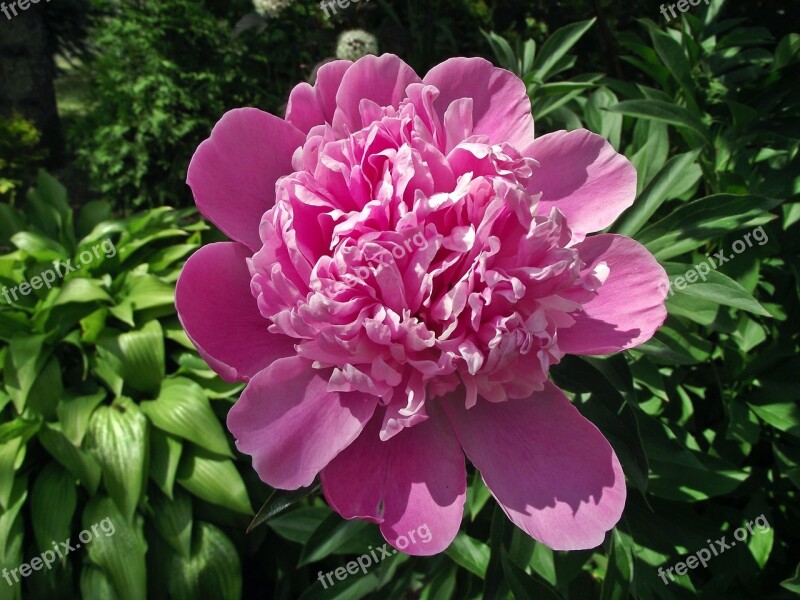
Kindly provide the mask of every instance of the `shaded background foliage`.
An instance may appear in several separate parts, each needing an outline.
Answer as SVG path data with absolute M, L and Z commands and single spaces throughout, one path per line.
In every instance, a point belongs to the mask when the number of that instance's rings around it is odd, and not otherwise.
M 798 355 L 800 240 L 800 37 L 795 32 L 798 3 L 786 1 L 700 5 L 668 25 L 650 2 L 606 0 L 519 3 L 512 0 L 363 1 L 327 20 L 316 2 L 298 0 L 273 19 L 256 19 L 247 0 L 61 0 L 2 23 L 0 45 L 15 48 L 27 27 L 46 31 L 21 52 L 2 54 L 0 67 L 12 75 L 56 58 L 59 111 L 67 134 L 67 152 L 62 155 L 57 136 L 40 136 L 54 112 L 27 105 L 13 75 L 4 80 L 0 134 L 0 286 L 14 287 L 109 238 L 117 252 L 99 256 L 49 289 L 41 288 L 9 305 L 0 297 L 0 568 L 12 568 L 107 516 L 118 530 L 12 587 L 0 583 L 0 598 L 422 598 L 787 598 L 800 592 L 800 506 L 800 359 Z M 356 27 L 376 35 L 382 51 L 396 52 L 421 72 L 452 55 L 482 55 L 520 75 L 529 89 L 538 132 L 586 127 L 604 136 L 633 162 L 640 176 L 638 201 L 610 228 L 645 243 L 674 278 L 762 226 L 766 241 L 749 246 L 703 281 L 694 281 L 668 298 L 668 322 L 648 344 L 609 358 L 568 358 L 552 370 L 553 377 L 613 444 L 628 477 L 628 503 L 622 521 L 598 549 L 568 553 L 551 551 L 512 526 L 472 470 L 462 531 L 446 553 L 429 559 L 395 556 L 324 591 L 316 578 L 383 543 L 374 525 L 340 519 L 313 489 L 285 495 L 261 484 L 224 429 L 224 418 L 242 386 L 225 384 L 200 360 L 173 311 L 174 285 L 185 257 L 221 235 L 199 219 L 183 181 L 191 153 L 226 109 L 251 104 L 280 114 L 290 88 L 334 54 L 339 33 Z M 762 515 L 771 526 L 665 587 L 657 572 Z

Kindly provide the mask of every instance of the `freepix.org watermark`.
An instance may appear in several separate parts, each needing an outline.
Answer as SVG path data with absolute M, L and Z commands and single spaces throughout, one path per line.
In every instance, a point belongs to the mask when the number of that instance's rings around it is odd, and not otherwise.
M 673 295 L 676 289 L 679 291 L 684 289 L 689 284 L 696 283 L 700 278 L 704 283 L 709 273 L 729 261 L 753 246 L 754 239 L 761 247 L 769 241 L 768 236 L 761 225 L 732 244 L 733 255 L 726 255 L 725 250 L 721 250 L 712 255 L 707 255 L 708 260 L 700 262 L 681 276 L 676 277 L 660 287 L 667 287 L 669 297 Z
M 353 3 L 358 3 L 359 0 L 324 0 L 320 3 L 320 7 L 323 11 L 326 18 L 330 19 L 331 14 L 335 15 L 339 9 L 345 10 Z M 360 0 L 367 3 L 371 0 Z
M 390 264 L 386 262 L 389 258 L 390 253 L 395 260 L 402 259 L 416 247 L 419 251 L 427 249 L 429 242 L 422 232 L 418 232 L 410 238 L 405 240 L 404 244 L 394 246 L 391 251 L 385 251 L 380 254 L 374 259 L 370 259 L 368 266 L 360 266 L 354 269 L 354 274 L 348 273 L 343 275 L 342 279 L 347 286 L 352 287 L 360 283 L 364 283 L 370 275 L 370 271 L 377 274 L 378 267 L 390 268 Z
M 6 16 L 7 20 L 10 20 L 18 15 L 18 9 L 21 11 L 25 11 L 29 9 L 32 4 L 37 4 L 41 1 L 48 3 L 52 0 L 17 0 L 7 4 L 6 2 L 0 3 L 0 11 Z
M 107 259 L 115 256 L 117 251 L 112 241 L 108 239 L 88 250 L 83 251 L 78 257 L 78 262 L 74 264 L 72 259 L 53 262 L 53 269 L 49 269 L 21 284 L 11 288 L 4 286 L 0 293 L 9 305 L 20 300 L 18 295 L 27 296 L 34 290 L 38 290 L 45 286 L 49 290 L 55 282 L 68 274 L 79 270 L 85 265 L 100 257 L 102 252 Z
M 668 4 L 662 4 L 660 7 L 660 11 L 668 23 L 671 19 L 667 13 L 667 7 L 673 18 L 677 18 L 677 15 L 675 11 L 676 6 L 681 13 L 686 13 L 690 6 L 698 6 L 701 2 L 701 0 L 678 0 L 678 3 Z M 707 6 L 709 4 L 709 0 L 703 0 Z
M 356 575 L 360 569 L 365 575 L 369 567 L 397 553 L 396 549 L 389 549 L 387 543 L 382 546 L 376 549 L 368 547 L 369 553 L 361 555 L 354 561 L 348 562 L 346 566 L 327 573 L 319 572 L 318 577 L 324 589 L 334 585 L 333 576 L 341 582 L 350 575 Z M 408 532 L 407 536 L 401 535 L 396 539 L 396 544 L 401 550 L 406 548 L 411 543 L 419 541 L 423 543 L 429 543 L 433 537 L 427 524 L 422 524 L 417 529 Z M 376 556 L 376 550 L 380 555 Z
M 690 555 L 685 559 L 666 569 L 659 567 L 658 574 L 665 586 L 675 579 L 673 571 L 679 576 L 687 573 L 689 569 L 694 569 L 701 565 L 704 569 L 710 560 L 736 545 L 737 541 L 744 542 L 748 536 L 754 534 L 753 524 L 757 527 L 759 533 L 764 533 L 772 529 L 763 513 L 754 520 L 747 522 L 745 526 L 737 528 L 733 534 L 734 539 L 727 543 L 725 535 L 714 541 L 707 539 L 708 548 L 703 548 Z M 670 581 L 666 580 L 669 574 Z
M 20 582 L 19 574 L 22 578 L 27 577 L 34 571 L 38 571 L 45 567 L 48 571 L 57 560 L 65 558 L 70 552 L 79 549 L 83 545 L 87 545 L 94 539 L 100 536 L 100 532 L 104 533 L 107 538 L 115 534 L 115 527 L 110 518 L 106 517 L 101 521 L 91 526 L 91 529 L 82 530 L 78 536 L 79 543 L 71 544 L 72 537 L 63 542 L 52 541 L 53 550 L 46 550 L 39 556 L 32 558 L 29 563 L 24 563 L 10 571 L 6 569 L 2 569 L 2 575 L 10 586 Z

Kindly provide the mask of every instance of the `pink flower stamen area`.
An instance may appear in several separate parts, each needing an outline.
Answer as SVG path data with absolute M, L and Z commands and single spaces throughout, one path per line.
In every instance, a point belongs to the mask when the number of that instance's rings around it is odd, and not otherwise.
M 445 550 L 459 530 L 466 496 L 466 456 L 510 519 L 528 534 L 557 550 L 597 547 L 622 514 L 627 492 L 620 462 L 607 440 L 548 378 L 549 369 L 567 354 L 604 355 L 647 342 L 665 319 L 666 272 L 643 246 L 626 237 L 601 233 L 635 200 L 637 175 L 630 162 L 601 137 L 583 129 L 536 136 L 524 82 L 482 59 L 454 58 L 434 68 L 422 79 L 395 55 L 332 62 L 320 68 L 315 86 L 300 84 L 291 92 L 285 120 L 252 108 L 228 112 L 193 157 L 188 179 L 200 211 L 234 241 L 205 245 L 188 260 L 176 288 L 176 303 L 183 327 L 206 361 L 226 380 L 248 382 L 228 416 L 228 427 L 264 482 L 276 488 L 298 489 L 320 477 L 326 500 L 341 516 L 377 522 L 386 540 L 397 548 L 402 534 L 427 522 L 433 535 L 431 544 L 411 543 L 404 552 L 427 556 Z

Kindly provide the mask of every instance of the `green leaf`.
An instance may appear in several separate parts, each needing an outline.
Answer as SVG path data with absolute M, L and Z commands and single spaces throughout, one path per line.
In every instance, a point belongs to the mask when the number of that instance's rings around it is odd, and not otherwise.
M 279 515 L 269 520 L 269 527 L 273 529 L 277 534 L 286 539 L 303 545 L 307 544 L 313 533 L 326 518 L 330 516 L 331 510 L 326 507 L 316 506 L 310 507 L 301 507 Z
M 557 64 L 565 55 L 593 25 L 596 18 L 586 20 L 568 25 L 557 30 L 546 40 L 533 63 L 533 67 L 539 81 L 545 81 L 554 69 Z
M 773 427 L 796 437 L 800 437 L 800 407 L 794 402 L 783 402 L 764 405 L 749 404 L 750 408 L 760 419 Z
M 41 419 L 27 419 L 22 417 L 18 417 L 12 421 L 0 425 L 0 445 L 5 444 L 17 438 L 21 438 L 22 442 L 26 443 L 28 439 L 37 433 L 42 423 Z
M 647 100 L 626 100 L 606 110 L 637 118 L 654 120 L 678 127 L 688 129 L 697 133 L 706 141 L 710 141 L 708 128 L 695 116 L 685 108 L 659 100 L 645 99 Z
M 22 449 L 23 453 L 25 448 L 20 438 L 15 438 L 0 445 L 0 509 L 7 509 L 12 492 L 15 480 L 16 471 L 19 467 L 18 462 L 18 458 Z
M 243 481 L 233 462 L 229 459 L 222 459 L 194 446 L 184 447 L 177 475 L 177 481 L 191 493 L 212 504 L 218 505 L 243 514 L 252 514 L 253 510 Z
M 320 484 L 318 483 L 311 486 L 294 490 L 274 490 L 268 499 L 264 504 L 248 527 L 247 533 L 249 533 L 257 527 L 263 524 L 293 504 L 308 496 L 317 492 L 320 488 Z
M 670 279 L 670 296 L 674 293 L 681 294 L 710 301 L 720 305 L 729 306 L 763 316 L 771 316 L 760 303 L 738 283 L 726 275 L 718 271 L 711 270 L 708 262 L 704 261 L 698 265 L 694 265 L 675 263 L 662 263 Z M 695 282 L 687 283 L 687 275 Z M 697 266 L 705 266 L 698 271 Z M 677 278 L 682 278 L 682 282 L 678 282 Z
M 117 337 L 101 339 L 98 344 L 98 359 L 115 372 L 124 383 L 139 392 L 156 395 L 165 376 L 165 355 L 163 331 L 158 321 L 152 320 L 140 330 L 122 334 Z
M 502 565 L 506 580 L 516 600 L 556 600 L 560 599 L 560 595 L 547 584 L 528 574 L 511 560 L 507 552 L 503 550 L 501 556 Z
M 695 87 L 691 72 L 691 65 L 679 42 L 663 31 L 654 27 L 650 29 L 653 46 L 662 62 L 667 68 L 684 92 L 684 97 L 690 109 L 696 114 L 699 110 L 695 97 Z
M 30 505 L 33 528 L 38 548 L 49 548 L 53 540 L 62 541 L 68 538 L 72 529 L 72 524 L 77 504 L 77 494 L 74 476 L 56 463 L 51 462 L 42 469 L 33 486 Z
M 169 498 L 173 498 L 173 489 L 179 463 L 183 448 L 182 442 L 178 439 L 157 429 L 152 428 L 150 434 L 150 476 L 156 484 Z
M 45 261 L 64 260 L 68 255 L 67 250 L 60 244 L 56 241 L 43 235 L 34 232 L 27 231 L 20 232 L 12 236 L 11 240 L 14 245 L 39 261 Z
M 80 582 L 81 596 L 83 600 L 119 600 L 112 583 L 102 570 L 89 566 L 82 568 Z
M 302 566 L 319 561 L 334 553 L 341 552 L 346 544 L 360 538 L 366 532 L 372 528 L 372 524 L 359 520 L 345 520 L 336 513 L 331 513 L 317 528 L 304 546 L 298 565 Z M 367 552 L 368 545 L 365 539 L 362 552 Z
M 786 589 L 796 594 L 800 594 L 800 564 L 798 564 L 797 568 L 796 568 L 792 577 L 781 582 L 781 586 Z
M 109 494 L 117 504 L 127 521 L 131 521 L 143 492 L 147 469 L 148 430 L 147 421 L 139 408 L 130 399 L 122 398 L 110 406 L 101 406 L 94 413 L 90 421 L 87 440 L 87 448 L 101 465 L 104 485 Z
M 104 389 L 99 389 L 93 394 L 78 396 L 70 394 L 63 395 L 57 407 L 58 419 L 62 426 L 63 432 L 75 446 L 80 446 L 88 428 L 90 419 L 96 407 L 106 399 L 107 393 Z
M 690 166 L 695 163 L 700 152 L 699 149 L 672 157 L 653 178 L 636 200 L 633 206 L 622 215 L 618 224 L 614 226 L 613 230 L 621 235 L 633 237 L 658 209 L 665 200 L 675 196 L 670 193 L 675 189 L 678 180 L 684 179 Z M 702 174 L 698 171 L 692 177 L 695 182 Z
M 747 195 L 718 194 L 703 198 L 681 206 L 664 218 L 642 230 L 637 237 L 638 241 L 644 245 L 660 260 L 665 260 L 693 250 L 724 235 L 746 228 L 765 224 L 774 218 L 767 211 L 779 205 L 781 200 L 764 198 L 759 196 Z
M 191 497 L 184 492 L 178 491 L 172 500 L 162 494 L 156 493 L 150 496 L 152 511 L 151 521 L 159 533 L 182 558 L 189 558 L 192 550 L 192 528 L 193 522 Z
M 101 467 L 91 454 L 73 444 L 56 425 L 45 424 L 39 431 L 39 439 L 50 455 L 65 467 L 86 487 L 90 494 L 94 495 L 98 487 L 101 475 Z
M 107 497 L 98 496 L 91 499 L 83 512 L 82 525 L 85 530 L 91 530 L 93 525 L 99 525 L 97 530 L 104 535 L 94 535 L 87 547 L 88 559 L 101 570 L 113 587 L 117 597 L 121 600 L 146 600 L 147 593 L 147 574 L 145 562 L 146 545 L 142 529 L 143 519 L 138 515 L 130 523 L 118 509 L 114 501 Z
M 484 483 L 480 473 L 476 470 L 473 476 L 471 484 L 468 491 L 469 497 L 469 509 L 471 521 L 474 521 L 491 496 L 491 493 Z
M 45 335 L 33 335 L 22 338 L 14 338 L 9 342 L 8 351 L 3 372 L 7 390 L 13 401 L 17 412 L 21 414 L 24 410 L 31 389 L 35 383 L 41 371 L 47 363 L 51 352 L 44 348 Z
M 156 400 L 141 403 L 141 409 L 156 426 L 164 431 L 192 442 L 214 453 L 224 456 L 232 457 L 225 434 L 205 395 L 202 387 L 193 381 L 183 378 L 172 378 L 164 381 L 161 387 L 161 392 Z
M 608 556 L 608 563 L 602 585 L 601 600 L 623 600 L 629 598 L 629 593 L 634 579 L 634 563 L 632 551 L 630 544 L 618 530 L 614 529 L 610 537 L 611 541 Z
M 198 522 L 193 531 L 191 556 L 187 558 L 176 556 L 171 565 L 170 593 L 175 600 L 194 600 L 198 598 L 210 598 L 222 600 L 239 600 L 242 596 L 242 572 L 240 560 L 236 548 L 224 533 L 216 527 L 208 523 Z
M 53 306 L 64 305 L 74 303 L 86 303 L 99 301 L 112 303 L 112 299 L 103 288 L 103 282 L 99 280 L 83 278 L 74 278 L 67 281 L 60 290 L 53 303 Z
M 489 561 L 490 553 L 489 547 L 485 544 L 468 536 L 464 532 L 459 532 L 455 539 L 445 552 L 455 563 L 482 579 L 484 578 Z
M 774 539 L 774 529 L 763 530 L 759 528 L 755 530 L 755 534 L 751 536 L 747 543 L 749 551 L 753 556 L 760 569 L 763 569 L 767 562 L 772 551 Z

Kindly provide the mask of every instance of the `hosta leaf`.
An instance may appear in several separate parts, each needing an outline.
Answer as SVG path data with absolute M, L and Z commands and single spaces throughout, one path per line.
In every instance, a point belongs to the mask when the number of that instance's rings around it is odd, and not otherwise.
M 119 376 L 125 384 L 137 391 L 153 395 L 157 394 L 165 374 L 165 355 L 163 331 L 158 321 L 153 320 L 140 330 L 122 334 L 114 338 L 105 338 L 99 341 L 98 354 Z
M 53 307 L 73 303 L 106 302 L 110 303 L 112 299 L 108 294 L 103 287 L 103 283 L 99 280 L 83 278 L 73 278 L 66 282 L 61 288 L 53 303 Z
M 164 380 L 159 397 L 155 401 L 141 402 L 141 408 L 155 426 L 171 434 L 188 440 L 214 453 L 229 457 L 233 456 L 229 448 L 225 434 L 205 395 L 202 387 L 189 379 L 181 378 Z
M 86 545 L 88 557 L 91 563 L 101 569 L 111 584 L 119 600 L 146 600 L 147 576 L 145 561 L 146 545 L 142 529 L 143 519 L 137 515 L 135 519 L 128 521 L 109 497 L 99 496 L 91 499 L 83 512 L 82 523 L 84 530 L 91 530 L 93 525 L 101 525 L 97 529 L 100 535 L 93 535 L 91 542 Z
M 172 562 L 170 570 L 172 577 L 170 584 L 170 591 L 174 600 L 194 600 L 198 598 L 210 598 L 222 600 L 240 600 L 242 592 L 242 576 L 240 559 L 235 547 L 225 534 L 213 525 L 199 521 L 195 526 L 192 538 L 191 556 L 187 558 L 175 557 Z
M 56 241 L 41 234 L 28 231 L 24 231 L 16 234 L 11 237 L 11 242 L 18 248 L 24 251 L 37 260 L 44 261 L 62 260 L 69 255 L 67 250 L 60 244 Z
M 97 406 L 105 400 L 107 393 L 103 388 L 92 394 L 79 396 L 68 394 L 63 396 L 57 407 L 57 414 L 64 433 L 74 445 L 80 446 L 88 428 L 90 419 Z
M 15 480 L 15 474 L 17 467 L 17 460 L 22 444 L 22 440 L 18 437 L 1 444 L 0 445 L 0 509 L 7 508 L 9 500 Z
M 187 493 L 178 491 L 171 500 L 164 495 L 156 493 L 151 496 L 152 522 L 158 532 L 182 558 L 189 558 L 192 548 L 192 527 L 193 523 L 191 498 Z
M 102 406 L 95 411 L 91 418 L 87 438 L 87 447 L 101 466 L 103 475 L 103 482 L 107 491 L 117 504 L 125 518 L 130 522 L 142 494 L 147 470 L 148 430 L 147 420 L 137 406 L 130 399 L 122 398 L 110 406 Z
M 149 475 L 152 479 L 169 498 L 173 498 L 173 487 L 183 447 L 182 441 L 157 429 L 152 428 L 150 434 L 151 446 Z
M 75 446 L 56 425 L 45 424 L 39 431 L 39 439 L 50 454 L 54 458 L 71 472 L 87 489 L 91 494 L 95 493 L 101 477 L 101 467 L 94 457 L 83 449 Z
M 38 475 L 33 486 L 31 497 L 31 513 L 33 529 L 38 547 L 43 548 L 48 548 L 53 540 L 62 541 L 68 538 L 72 529 L 72 523 L 77 503 L 77 495 L 75 477 L 56 463 L 51 462 Z
M 243 481 L 233 462 L 229 459 L 222 459 L 192 445 L 184 448 L 177 474 L 177 481 L 191 493 L 212 504 L 220 505 L 230 510 L 244 514 L 252 514 L 253 510 Z
M 81 595 L 83 600 L 119 600 L 112 583 L 102 570 L 90 566 L 82 569 L 80 583 Z

